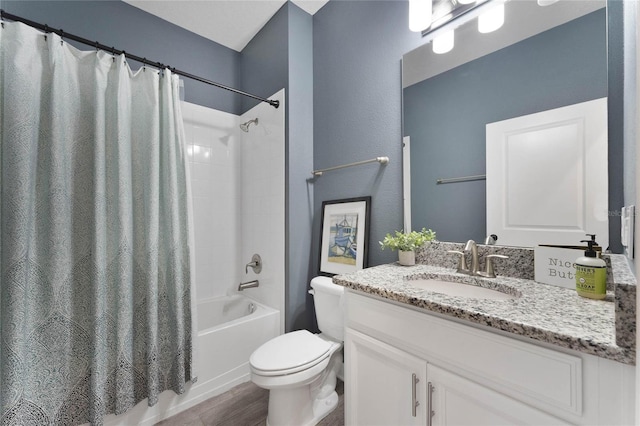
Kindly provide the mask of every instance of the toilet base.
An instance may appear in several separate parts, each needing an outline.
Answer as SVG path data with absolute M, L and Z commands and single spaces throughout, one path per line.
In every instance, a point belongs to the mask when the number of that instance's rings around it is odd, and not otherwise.
M 314 426 L 337 407 L 339 400 L 336 390 L 337 374 L 343 366 L 343 358 L 340 350 L 332 355 L 328 365 L 321 374 L 301 386 L 272 388 L 270 390 L 267 422 L 267 426 Z
M 339 400 L 338 394 L 334 391 L 324 398 L 317 398 L 312 401 L 309 394 L 310 389 L 307 387 L 304 389 L 293 389 L 271 390 L 269 396 L 269 404 L 266 426 L 312 426 L 317 424 L 337 407 Z

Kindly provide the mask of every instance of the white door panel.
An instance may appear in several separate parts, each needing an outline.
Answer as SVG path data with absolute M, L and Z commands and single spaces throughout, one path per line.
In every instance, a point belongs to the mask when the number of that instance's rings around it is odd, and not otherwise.
M 607 149 L 607 104 L 606 98 L 596 100 L 489 124 L 486 125 L 487 149 L 487 234 L 498 234 L 501 245 L 534 246 L 541 244 L 576 244 L 585 237 L 584 233 L 596 233 L 598 242 L 605 248 L 608 244 L 608 172 Z

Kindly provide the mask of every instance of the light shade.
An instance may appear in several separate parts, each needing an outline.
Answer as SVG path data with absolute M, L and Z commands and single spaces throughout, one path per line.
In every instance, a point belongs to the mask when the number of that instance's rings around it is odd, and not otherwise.
M 478 17 L 478 31 L 481 33 L 489 33 L 494 31 L 500 28 L 504 23 L 504 15 L 505 7 L 503 2 L 498 3 L 485 12 Z
M 409 28 L 411 31 L 420 32 L 427 29 L 431 25 L 432 13 L 432 0 L 409 0 Z
M 432 48 L 434 53 L 439 54 L 443 54 L 448 52 L 452 50 L 454 46 L 454 30 L 450 30 L 434 38 L 432 42 Z

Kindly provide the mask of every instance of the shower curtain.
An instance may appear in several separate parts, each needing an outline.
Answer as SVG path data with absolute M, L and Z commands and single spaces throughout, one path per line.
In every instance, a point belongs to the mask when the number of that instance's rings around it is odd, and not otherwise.
M 103 423 L 103 414 L 123 412 L 145 398 L 153 406 L 166 388 L 181 394 L 192 377 L 191 284 L 186 165 L 177 76 L 146 68 L 132 73 L 124 56 L 113 57 L 107 52 L 78 50 L 54 34 L 46 35 L 22 24 L 5 22 L 0 32 L 0 425 Z

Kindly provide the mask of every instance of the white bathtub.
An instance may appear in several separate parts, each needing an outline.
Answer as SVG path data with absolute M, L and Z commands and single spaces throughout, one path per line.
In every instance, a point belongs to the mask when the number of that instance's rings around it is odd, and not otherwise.
M 265 342 L 279 334 L 280 317 L 279 312 L 240 295 L 235 295 L 206 300 L 197 304 L 198 333 L 196 367 L 197 382 L 193 389 L 202 389 L 202 392 L 216 394 L 215 390 L 229 383 L 237 384 L 249 380 L 249 358 L 252 352 Z
M 153 424 L 187 409 L 207 399 L 222 393 L 236 385 L 250 380 L 249 358 L 252 352 L 265 342 L 280 334 L 280 312 L 240 295 L 234 295 L 203 300 L 197 304 L 197 314 L 198 336 L 195 345 L 195 372 L 198 381 L 188 385 L 187 391 L 181 395 L 177 395 L 171 391 L 165 391 L 160 395 L 158 403 L 153 407 L 148 407 L 146 398 L 125 414 L 118 416 L 110 415 L 105 418 L 105 425 L 128 425 L 135 424 L 144 426 Z

